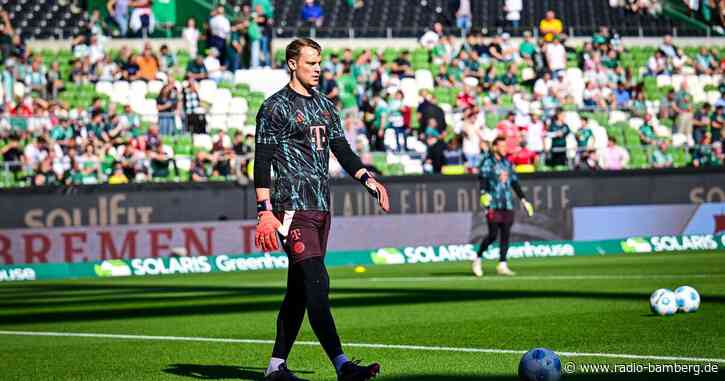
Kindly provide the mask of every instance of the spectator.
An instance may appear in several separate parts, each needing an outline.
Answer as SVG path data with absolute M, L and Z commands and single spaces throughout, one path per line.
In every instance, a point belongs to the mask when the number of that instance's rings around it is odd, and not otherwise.
M 328 70 L 323 70 L 323 76 L 320 87 L 321 92 L 331 100 L 337 104 L 339 100 L 339 90 L 337 82 L 334 77 L 334 73 Z
M 129 15 L 129 0 L 109 0 L 107 3 L 106 8 L 110 17 L 111 17 L 119 29 L 119 37 L 126 37 L 128 31 Z
M 461 148 L 461 141 L 460 136 L 454 136 L 445 147 L 443 151 L 444 164 L 442 169 L 448 166 L 464 166 L 465 162 L 465 157 Z M 454 172 L 458 172 L 454 170 Z
M 189 62 L 186 69 L 186 77 L 190 80 L 200 81 L 208 78 L 208 72 L 204 63 L 204 59 L 201 55 L 197 55 L 194 59 Z
M 563 166 L 567 164 L 567 160 L 566 149 L 567 145 L 566 141 L 568 136 L 570 133 L 570 129 L 564 120 L 564 112 L 557 112 L 548 127 L 547 135 L 551 140 L 549 165 L 554 166 Z
M 136 62 L 139 68 L 139 78 L 148 81 L 156 80 L 157 76 L 160 66 L 159 60 L 154 53 L 150 44 L 151 43 L 145 43 L 142 54 L 136 58 Z
M 17 180 L 22 168 L 22 163 L 24 160 L 23 152 L 21 148 L 18 136 L 13 134 L 8 139 L 6 144 L 0 146 L 0 154 L 2 157 L 3 169 L 13 174 L 13 178 Z
M 136 80 L 141 79 L 140 67 L 138 62 L 140 57 L 134 54 L 131 54 L 128 61 L 124 63 L 124 65 L 122 68 L 122 75 L 125 80 L 130 82 Z
M 673 39 L 671 35 L 664 35 L 662 44 L 661 44 L 658 49 L 666 58 L 670 59 L 674 59 L 679 57 L 678 51 L 677 47 L 673 45 Z
M 563 25 L 562 21 L 557 18 L 555 12 L 552 10 L 547 11 L 544 19 L 542 19 L 539 25 L 540 34 L 543 36 L 544 41 L 549 42 L 553 41 L 555 37 L 563 32 Z
M 113 174 L 109 177 L 108 182 L 110 185 L 125 184 L 129 182 L 129 178 L 125 175 L 123 167 L 120 162 L 116 162 L 113 166 Z
M 537 53 L 537 47 L 536 42 L 533 37 L 531 31 L 525 31 L 523 40 L 519 46 L 519 54 L 526 64 L 530 67 L 534 65 L 533 60 L 534 55 Z M 519 1 L 521 0 L 514 0 Z
M 442 168 L 446 163 L 444 153 L 447 147 L 446 143 L 440 139 L 440 134 L 436 128 L 428 128 L 425 133 L 426 137 L 427 149 L 425 164 L 429 167 L 429 172 L 437 174 L 441 173 Z
M 43 61 L 37 60 L 33 60 L 30 72 L 26 75 L 25 79 L 25 84 L 29 90 L 36 92 L 42 99 L 47 99 L 47 81 L 46 74 L 43 69 L 41 65 Z
M 710 132 L 711 126 L 711 106 L 709 103 L 705 103 L 694 113 L 693 124 L 693 140 L 697 142 L 701 141 L 706 132 Z
M 13 46 L 12 40 L 15 33 L 8 15 L 6 11 L 0 9 L 0 22 L 2 22 L 2 25 L 0 25 L 0 59 L 4 62 L 12 56 Z
M 207 40 L 207 48 L 215 48 L 218 53 L 218 59 L 222 65 L 226 65 L 226 52 L 227 40 L 231 31 L 231 24 L 225 13 L 224 5 L 218 5 L 212 12 L 209 21 L 209 34 Z
M 324 17 L 324 12 L 321 6 L 314 0 L 306 0 L 300 14 L 303 22 L 310 27 L 315 28 L 319 28 L 322 26 Z
M 254 136 L 250 134 L 244 135 L 239 131 L 237 131 L 234 138 L 233 147 L 232 146 L 236 159 L 236 163 L 234 167 L 235 172 L 239 180 L 244 181 L 248 181 L 247 176 L 247 170 L 249 167 L 250 162 L 252 162 L 254 153 Z
M 208 160 L 205 153 L 202 151 L 197 152 L 191 164 L 190 173 L 190 180 L 193 182 L 204 182 L 208 180 L 209 176 L 207 168 L 207 164 Z
M 171 153 L 166 151 L 163 145 L 159 144 L 154 150 L 150 151 L 149 156 L 150 160 L 151 178 L 156 179 L 167 178 L 171 173 L 169 167 L 172 164 L 176 170 L 176 164 Z
M 652 117 L 650 114 L 646 114 L 644 118 L 644 123 L 640 126 L 639 131 L 640 140 L 641 144 L 645 146 L 654 145 L 657 141 L 657 137 L 654 130 L 654 126 L 652 124 Z
M 576 131 L 575 136 L 577 143 L 576 161 L 575 165 L 579 167 L 579 164 L 582 160 L 582 155 L 587 152 L 588 152 L 590 148 L 593 148 L 594 139 L 592 130 L 589 126 L 589 119 L 586 117 L 581 117 L 581 124 L 578 130 Z
M 684 80 L 681 85 L 681 89 L 674 95 L 674 102 L 672 103 L 672 107 L 676 116 L 676 132 L 679 133 L 684 134 L 687 139 L 689 145 L 693 145 L 693 111 L 692 98 L 688 91 L 688 84 L 686 80 Z
M 471 0 L 457 0 L 458 4 L 458 7 L 455 14 L 456 16 L 456 23 L 457 27 L 461 30 L 461 35 L 463 36 L 467 35 L 471 27 L 471 19 L 472 15 L 471 8 Z
M 504 4 L 503 10 L 506 14 L 505 17 L 506 21 L 510 22 L 513 29 L 518 29 L 519 27 L 521 17 L 521 13 L 523 9 L 523 0 L 506 0 Z
M 183 88 L 183 108 L 186 119 L 187 127 L 187 131 L 193 134 L 206 134 L 206 112 L 199 97 L 198 90 L 198 82 L 191 77 Z
M 177 64 L 177 60 L 176 56 L 165 43 L 160 48 L 160 67 L 161 71 L 169 73 Z
M 601 160 L 601 168 L 607 170 L 622 170 L 628 165 L 629 159 L 629 155 L 626 149 L 616 144 L 617 142 L 615 137 L 611 136 L 608 139 L 607 147 L 603 150 Z
M 200 37 L 200 33 L 196 27 L 196 22 L 194 18 L 188 18 L 186 25 L 182 32 L 182 38 L 186 44 L 186 48 L 189 54 L 192 59 L 196 57 L 198 53 L 198 41 Z
M 623 82 L 619 82 L 613 94 L 615 101 L 616 107 L 619 109 L 625 109 L 629 108 L 631 101 L 631 95 L 625 84 Z
M 671 168 L 673 165 L 673 159 L 672 155 L 668 151 L 668 141 L 663 139 L 655 145 L 655 149 L 652 153 L 650 160 L 650 164 L 655 168 Z
M 707 132 L 695 147 L 692 156 L 692 165 L 695 167 L 713 167 L 720 166 L 723 164 L 721 155 L 722 153 L 720 144 L 716 145 L 720 153 L 719 155 L 716 151 L 711 139 L 711 134 Z
M 153 33 L 155 25 L 155 21 L 152 10 L 152 0 L 132 0 L 128 5 L 133 8 L 129 24 L 130 29 L 135 33 L 145 38 Z
M 507 152 L 510 154 L 514 154 L 519 148 L 521 141 L 521 135 L 518 127 L 515 122 L 515 112 L 509 112 L 506 118 L 502 120 L 496 125 L 497 135 L 500 137 L 504 138 L 507 146 Z
M 172 76 L 168 78 L 167 82 L 158 95 L 157 100 L 158 119 L 160 131 L 162 135 L 174 135 L 176 132 L 176 113 L 179 107 L 179 96 L 175 80 Z
M 221 65 L 221 64 L 218 58 L 219 54 L 218 50 L 214 47 L 207 49 L 207 55 L 203 62 L 208 78 L 218 83 L 222 81 L 224 77 L 225 67 Z
M 713 142 L 718 142 L 725 141 L 725 106 L 721 105 L 716 107 L 711 117 L 711 133 Z
M 703 46 L 700 49 L 695 59 L 695 67 L 697 75 L 712 75 L 717 68 L 717 62 L 715 58 L 707 48 Z
M 538 157 L 537 153 L 528 149 L 526 141 L 522 141 L 515 154 L 510 155 L 510 160 L 515 166 L 516 172 L 521 173 L 531 173 L 535 171 L 535 164 Z
M 420 43 L 422 46 L 430 51 L 434 49 L 438 45 L 440 38 L 444 37 L 443 30 L 443 26 L 440 22 L 436 22 L 431 29 L 427 30 L 420 38 Z
M 463 144 L 462 148 L 469 168 L 477 168 L 478 165 L 481 159 L 481 144 L 485 137 L 482 129 L 482 125 L 477 124 L 477 116 L 478 112 L 474 109 L 471 109 L 464 113 L 464 118 L 462 131 L 463 135 Z
M 546 45 L 545 50 L 546 59 L 548 66 L 553 78 L 557 77 L 566 70 L 567 60 L 567 55 L 566 50 L 562 43 L 558 36 L 553 37 L 553 43 Z

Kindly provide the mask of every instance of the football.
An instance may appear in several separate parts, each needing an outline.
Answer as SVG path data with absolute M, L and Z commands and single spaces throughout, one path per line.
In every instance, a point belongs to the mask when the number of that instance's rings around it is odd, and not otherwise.
M 688 313 L 697 311 L 699 308 L 701 299 L 699 293 L 693 288 L 689 286 L 680 286 L 675 291 L 675 298 L 677 307 L 680 312 Z
M 657 301 L 662 294 L 666 292 L 672 292 L 670 289 L 662 288 L 655 290 L 651 295 L 650 300 L 650 308 L 653 313 L 656 313 L 655 307 Z
M 561 379 L 561 363 L 558 355 L 549 349 L 541 348 L 535 348 L 524 354 L 519 364 L 519 379 L 523 381 L 556 381 Z
M 676 301 L 676 297 L 674 292 L 668 290 L 668 291 L 662 293 L 656 301 L 654 309 L 656 314 L 663 316 L 668 316 L 673 315 L 677 312 L 678 308 Z

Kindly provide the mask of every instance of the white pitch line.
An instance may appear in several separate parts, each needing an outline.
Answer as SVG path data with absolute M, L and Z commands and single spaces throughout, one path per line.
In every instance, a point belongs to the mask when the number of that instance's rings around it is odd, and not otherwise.
M 173 336 L 160 336 L 117 334 L 57 332 L 23 331 L 0 331 L 0 335 L 13 336 L 69 337 L 97 338 L 162 341 L 214 342 L 219 343 L 250 344 L 261 344 L 268 345 L 275 344 L 273 340 L 193 337 Z M 508 354 L 520 355 L 527 351 L 520 350 L 455 347 L 411 345 L 401 345 L 366 343 L 344 343 L 345 346 L 352 347 L 374 349 L 388 349 L 422 351 L 452 352 L 465 353 Z M 725 359 L 692 357 L 643 355 L 599 353 L 565 352 L 556 352 L 561 355 L 571 357 L 589 357 L 662 361 L 674 361 L 725 363 Z M 319 342 L 305 341 L 298 341 L 294 344 L 306 346 L 319 346 Z
M 538 276 L 517 276 L 511 277 L 495 276 L 479 278 L 471 276 L 411 277 L 383 277 L 361 278 L 374 282 L 408 282 L 431 281 L 497 281 L 504 280 L 508 281 L 523 280 L 545 281 L 546 280 L 627 280 L 650 279 L 654 278 L 663 279 L 698 278 L 704 278 L 725 277 L 725 274 L 640 274 L 636 275 L 582 275 Z M 334 282 L 340 281 L 344 279 L 339 279 Z

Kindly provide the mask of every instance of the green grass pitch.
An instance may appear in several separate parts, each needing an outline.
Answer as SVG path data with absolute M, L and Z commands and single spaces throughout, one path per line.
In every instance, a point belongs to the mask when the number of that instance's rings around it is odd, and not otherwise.
M 411 381 L 416 380 L 515 380 L 521 351 L 544 346 L 562 353 L 562 363 L 573 361 L 580 364 L 714 364 L 725 367 L 725 253 L 690 254 L 661 254 L 514 260 L 510 263 L 519 276 L 508 279 L 492 275 L 494 262 L 485 262 L 486 275 L 479 280 L 469 275 L 470 263 L 455 263 L 372 267 L 360 275 L 349 268 L 331 268 L 333 313 L 347 356 L 382 363 L 381 380 Z M 277 310 L 284 292 L 285 271 L 2 284 L 0 291 L 0 380 L 178 380 L 207 379 L 261 380 L 271 350 Z M 309 380 L 335 380 L 334 372 L 306 321 L 289 360 L 290 368 Z M 650 293 L 660 287 L 674 288 L 683 284 L 694 286 L 703 295 L 700 312 L 664 317 L 651 315 L 648 303 Z M 577 371 L 563 380 L 724 380 L 722 368 L 719 374 L 586 374 Z M 95 337 L 14 335 L 8 331 L 101 334 Z M 643 355 L 635 360 L 618 355 Z M 693 359 L 667 360 L 663 356 Z

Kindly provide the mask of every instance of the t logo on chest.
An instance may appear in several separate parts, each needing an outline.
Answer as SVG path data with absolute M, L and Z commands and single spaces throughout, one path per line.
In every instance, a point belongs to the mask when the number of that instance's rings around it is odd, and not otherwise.
M 309 126 L 310 130 L 310 136 L 312 140 L 316 145 L 317 151 L 321 151 L 324 149 L 324 145 L 327 139 L 326 134 L 326 126 L 322 125 Z

